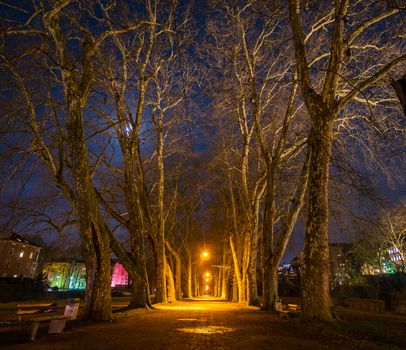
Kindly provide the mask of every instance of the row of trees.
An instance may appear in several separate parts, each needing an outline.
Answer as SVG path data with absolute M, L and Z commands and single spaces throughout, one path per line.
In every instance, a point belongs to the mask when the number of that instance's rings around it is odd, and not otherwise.
M 220 230 L 223 240 L 216 291 L 220 295 L 227 297 L 227 282 L 233 279 L 233 291 L 229 296 L 241 302 L 273 309 L 277 298 L 277 270 L 296 225 L 302 206 L 307 207 L 302 273 L 302 315 L 304 319 L 329 319 L 333 317 L 329 291 L 328 250 L 329 178 L 343 174 L 343 168 L 357 174 L 365 166 L 389 173 L 391 163 L 398 165 L 405 161 L 397 150 L 404 140 L 404 122 L 398 102 L 388 82 L 389 75 L 396 80 L 404 70 L 404 33 L 391 23 L 402 18 L 402 8 L 393 2 L 309 1 L 258 1 L 216 2 L 199 9 L 204 15 L 204 21 L 183 3 L 153 1 L 119 2 L 58 0 L 44 3 L 35 1 L 23 8 L 5 4 L 8 17 L 2 22 L 1 51 L 2 78 L 6 83 L 2 92 L 4 163 L 11 178 L 21 174 L 26 197 L 32 197 L 36 189 L 24 185 L 45 174 L 56 186 L 60 211 L 74 213 L 58 223 L 51 218 L 55 208 L 40 213 L 31 207 L 30 212 L 60 230 L 74 222 L 77 226 L 87 271 L 87 290 L 84 317 L 94 320 L 111 319 L 110 276 L 110 250 L 123 263 L 133 282 L 130 307 L 149 307 L 150 283 L 155 284 L 155 301 L 166 302 L 168 297 L 191 296 L 198 215 L 207 215 L 214 206 L 223 217 Z M 147 274 L 147 258 L 151 250 L 156 272 Z M 257 272 L 261 266 L 262 300 L 258 297 Z M 332 168 L 335 152 L 343 156 Z M 4 189 L 3 195 L 9 199 L 11 190 Z M 211 227 L 206 223 L 201 223 L 201 231 Z

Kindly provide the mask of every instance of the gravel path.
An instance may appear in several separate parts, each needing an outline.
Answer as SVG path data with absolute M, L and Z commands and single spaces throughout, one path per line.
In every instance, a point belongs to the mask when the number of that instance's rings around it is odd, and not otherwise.
M 256 349 L 313 349 L 343 349 L 343 344 L 330 343 L 326 340 L 311 337 L 303 333 L 295 322 L 278 318 L 270 314 L 262 312 L 256 308 L 243 306 L 229 302 L 210 299 L 202 299 L 190 301 L 183 301 L 168 305 L 157 305 L 155 310 L 135 310 L 116 314 L 114 322 L 102 324 L 94 324 L 75 326 L 58 335 L 47 335 L 44 328 L 39 335 L 39 339 L 31 343 L 13 344 L 9 342 L 0 342 L 0 347 L 16 350 L 30 349 L 47 350 L 58 350 L 129 349 L 239 349 L 245 350 Z

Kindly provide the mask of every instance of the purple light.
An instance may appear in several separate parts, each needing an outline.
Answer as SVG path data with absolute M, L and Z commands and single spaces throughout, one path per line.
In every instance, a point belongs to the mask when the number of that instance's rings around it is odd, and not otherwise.
M 128 274 L 124 267 L 120 263 L 116 263 L 113 268 L 112 274 L 111 287 L 115 287 L 119 285 L 123 286 L 127 286 L 128 284 Z

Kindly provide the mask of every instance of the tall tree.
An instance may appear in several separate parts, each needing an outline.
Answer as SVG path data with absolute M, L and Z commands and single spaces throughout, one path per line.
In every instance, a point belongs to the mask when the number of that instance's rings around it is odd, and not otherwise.
M 311 128 L 309 135 L 309 148 L 311 153 L 310 166 L 308 207 L 304 250 L 302 266 L 302 318 L 306 320 L 315 319 L 329 320 L 333 318 L 329 287 L 329 268 L 328 237 L 328 186 L 329 170 L 335 123 L 341 115 L 343 108 L 351 102 L 362 98 L 365 91 L 385 76 L 406 59 L 405 55 L 399 54 L 396 49 L 385 55 L 375 52 L 385 45 L 393 48 L 398 36 L 379 36 L 378 26 L 386 27 L 390 25 L 387 19 L 399 13 L 400 9 L 387 7 L 385 3 L 350 2 L 349 0 L 337 0 L 330 4 L 320 2 L 319 9 L 326 11 L 316 12 L 316 4 L 312 3 L 307 13 L 304 4 L 298 0 L 289 0 L 289 20 L 292 31 L 300 92 L 310 116 Z M 355 68 L 351 60 L 365 58 L 369 52 L 368 65 Z M 331 35 L 326 38 L 320 31 L 324 28 L 329 28 Z M 317 49 L 310 50 L 310 44 L 317 45 Z M 320 74 L 316 76 L 313 72 L 317 67 Z M 352 52 L 362 53 L 353 58 Z

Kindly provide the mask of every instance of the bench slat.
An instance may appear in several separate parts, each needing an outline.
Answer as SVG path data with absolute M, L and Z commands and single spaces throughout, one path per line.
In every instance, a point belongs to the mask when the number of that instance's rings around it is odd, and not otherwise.
M 26 322 L 43 322 L 55 320 L 70 319 L 71 319 L 71 317 L 62 315 L 58 316 L 55 316 L 41 317 L 30 320 L 26 320 Z
M 57 303 L 39 303 L 37 304 L 17 304 L 16 307 L 19 308 L 36 308 L 49 307 L 53 307 L 57 306 Z
M 42 313 L 47 313 L 54 312 L 57 310 L 53 309 L 39 309 L 35 310 L 20 310 L 15 313 L 18 315 L 28 315 Z

